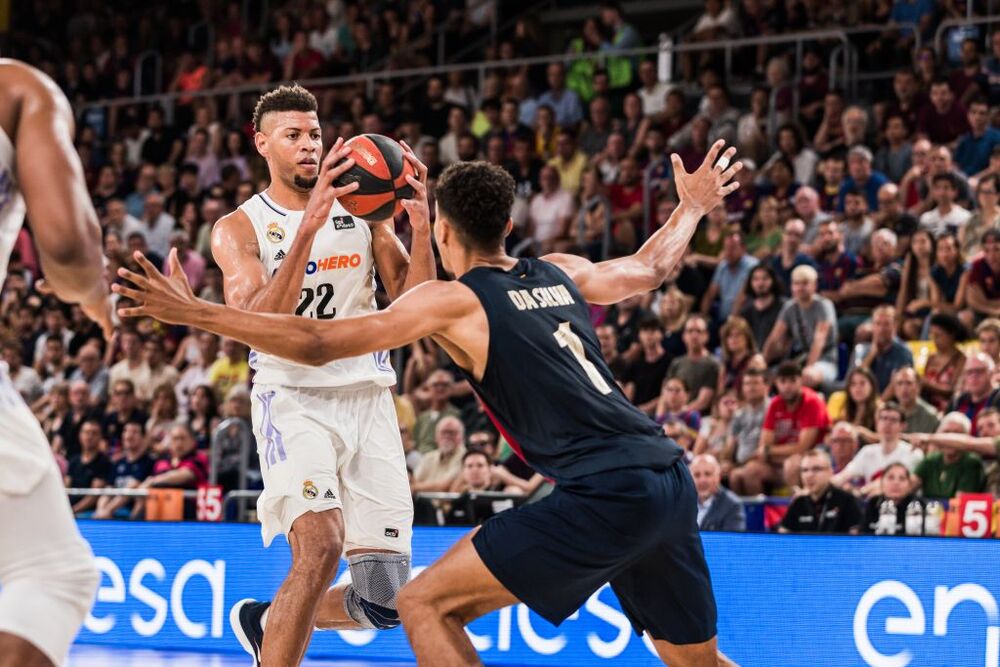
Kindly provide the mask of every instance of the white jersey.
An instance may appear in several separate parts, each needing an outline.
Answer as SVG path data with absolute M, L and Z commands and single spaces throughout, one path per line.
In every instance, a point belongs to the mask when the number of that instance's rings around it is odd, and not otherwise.
M 366 314 L 376 310 L 374 257 L 371 248 L 372 237 L 368 223 L 349 214 L 339 202 L 334 202 L 329 223 L 315 235 L 295 314 L 321 320 Z M 318 367 L 304 365 L 252 350 L 248 361 L 255 372 L 255 384 L 300 387 L 339 387 L 371 384 L 387 387 L 396 383 L 396 376 L 390 364 L 388 351 L 337 360 Z M 251 220 L 260 251 L 260 258 L 269 276 L 273 276 L 289 251 L 301 222 L 303 212 L 287 210 L 278 205 L 264 192 L 249 199 L 239 207 Z

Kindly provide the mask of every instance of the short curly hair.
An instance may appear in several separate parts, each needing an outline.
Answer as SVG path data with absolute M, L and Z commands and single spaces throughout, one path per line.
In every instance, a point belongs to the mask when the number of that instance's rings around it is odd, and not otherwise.
M 491 251 L 502 245 L 514 198 L 515 182 L 508 172 L 501 167 L 481 161 L 454 163 L 445 169 L 438 180 L 435 191 L 438 208 L 442 214 L 457 231 L 463 244 L 480 250 Z
M 303 87 L 297 84 L 283 85 L 262 95 L 257 102 L 253 114 L 253 124 L 255 133 L 260 131 L 263 118 L 266 113 L 288 111 L 316 112 L 318 108 L 316 97 Z

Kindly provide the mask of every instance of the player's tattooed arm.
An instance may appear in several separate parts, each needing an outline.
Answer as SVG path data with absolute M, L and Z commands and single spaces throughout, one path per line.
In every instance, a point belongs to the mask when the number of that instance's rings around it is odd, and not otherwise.
M 447 344 L 461 337 L 459 348 L 468 347 L 469 336 L 464 333 L 468 316 L 478 303 L 472 291 L 458 282 L 430 281 L 419 285 L 385 310 L 360 316 L 333 320 L 313 320 L 290 315 L 244 311 L 198 299 L 193 293 L 174 249 L 168 257 L 172 275 L 168 279 L 140 253 L 133 255 L 144 273 L 140 275 L 121 268 L 118 275 L 133 285 L 115 284 L 113 290 L 141 305 L 118 310 L 122 317 L 150 316 L 164 322 L 192 326 L 241 341 L 259 351 L 308 365 L 321 365 L 333 360 L 402 346 L 429 335 L 435 335 Z
M 738 188 L 738 182 L 730 182 L 743 165 L 738 162 L 730 164 L 736 150 L 732 146 L 719 157 L 726 143 L 721 140 L 712 145 L 700 167 L 694 173 L 687 173 L 678 155 L 671 155 L 674 173 L 674 179 L 680 202 L 667 222 L 649 238 L 635 254 L 594 264 L 583 258 L 570 255 L 554 254 L 542 258 L 562 267 L 574 281 L 589 302 L 599 304 L 612 304 L 634 295 L 646 293 L 659 287 L 682 257 L 700 219 L 707 213 L 721 204 L 726 196 Z
M 412 150 L 405 142 L 401 142 L 404 149 L 404 158 L 412 162 L 417 177 L 407 176 L 407 181 L 414 190 L 413 198 L 400 201 L 401 206 L 407 211 L 411 230 L 411 249 L 409 254 L 394 232 L 393 219 L 372 223 L 372 245 L 375 262 L 380 277 L 391 300 L 395 300 L 399 296 L 420 283 L 436 279 L 436 268 L 432 244 L 426 184 L 427 178 L 427 168 L 416 156 Z

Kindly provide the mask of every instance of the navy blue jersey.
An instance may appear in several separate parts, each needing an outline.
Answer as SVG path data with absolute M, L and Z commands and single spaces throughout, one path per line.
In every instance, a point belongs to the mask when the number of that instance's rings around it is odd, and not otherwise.
M 657 424 L 626 400 L 603 359 L 589 315 L 589 307 L 570 278 L 554 264 L 534 259 L 522 259 L 510 270 L 478 266 L 459 279 L 477 295 L 488 318 L 489 342 L 487 365 L 481 382 L 463 371 L 507 440 L 535 470 L 559 483 L 610 470 L 635 467 L 665 469 L 681 458 L 683 451 L 663 433 Z

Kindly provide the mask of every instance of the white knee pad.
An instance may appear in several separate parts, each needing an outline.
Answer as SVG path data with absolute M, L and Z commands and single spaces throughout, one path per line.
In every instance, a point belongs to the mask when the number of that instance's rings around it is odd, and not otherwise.
M 80 548 L 41 554 L 31 562 L 25 562 L 14 570 L 7 569 L 0 590 L 0 630 L 24 638 L 41 651 L 56 665 L 63 664 L 73 641 L 93 603 L 100 578 L 89 548 L 80 540 Z

